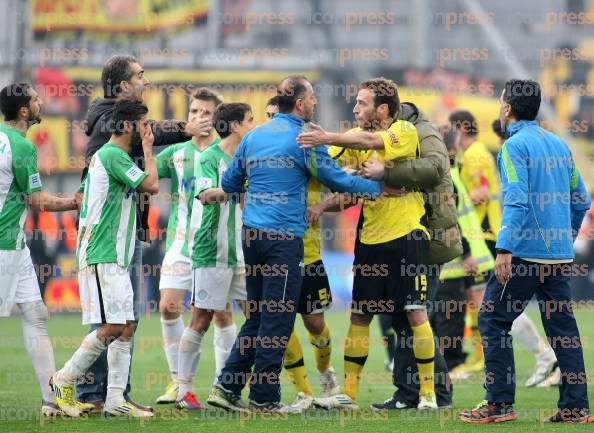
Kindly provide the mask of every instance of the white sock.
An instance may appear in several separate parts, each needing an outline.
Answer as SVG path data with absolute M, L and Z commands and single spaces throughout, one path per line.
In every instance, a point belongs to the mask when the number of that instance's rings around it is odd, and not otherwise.
M 514 339 L 518 340 L 526 349 L 536 354 L 540 353 L 541 338 L 533 321 L 528 317 L 526 313 L 522 313 L 512 324 L 511 333 Z
M 108 367 L 108 381 L 105 408 L 113 408 L 124 404 L 124 398 L 123 394 L 127 384 L 131 358 L 131 340 L 125 341 L 116 338 L 108 347 L 107 355 Z
M 234 323 L 226 327 L 222 328 L 215 326 L 214 331 L 215 369 L 216 367 L 215 376 L 215 383 L 221 371 L 222 370 L 235 342 L 237 334 L 237 329 L 235 323 Z
M 53 373 L 56 372 L 53 348 L 48 334 L 47 325 L 47 310 L 42 301 L 35 301 L 21 304 L 19 306 L 23 314 L 23 330 L 24 344 L 32 363 L 39 382 L 43 400 L 50 401 L 54 400 L 54 395 L 49 385 L 49 381 Z
M 172 381 L 176 381 L 178 365 L 179 345 L 184 329 L 184 323 L 181 314 L 178 318 L 168 320 L 161 318 L 161 325 L 164 345 L 164 349 L 166 356 Z
M 178 399 L 181 399 L 188 392 L 193 390 L 193 382 L 201 352 L 201 345 L 204 334 L 195 331 L 187 327 L 184 331 L 179 346 L 179 360 L 177 380 L 179 386 Z
M 100 355 L 107 347 L 101 340 L 97 338 L 97 331 L 95 330 L 86 336 L 78 349 L 66 363 L 62 369 L 56 373 L 55 377 L 62 385 L 73 385 L 81 375 L 85 374 L 90 367 Z

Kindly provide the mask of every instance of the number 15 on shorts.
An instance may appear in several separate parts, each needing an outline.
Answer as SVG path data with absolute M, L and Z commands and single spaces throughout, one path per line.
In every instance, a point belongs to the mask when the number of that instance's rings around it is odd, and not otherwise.
M 421 275 L 417 275 L 415 278 L 415 290 L 421 292 L 420 296 L 420 300 L 422 301 L 426 301 L 427 299 L 427 276 L 423 274 Z

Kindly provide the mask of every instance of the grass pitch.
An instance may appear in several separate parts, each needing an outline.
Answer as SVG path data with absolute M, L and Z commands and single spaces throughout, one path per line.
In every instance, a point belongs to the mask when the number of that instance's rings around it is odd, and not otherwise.
M 174 410 L 173 405 L 160 405 L 156 407 L 156 417 L 148 421 L 103 419 L 96 414 L 83 419 L 40 419 L 39 412 L 41 398 L 39 388 L 31 365 L 22 343 L 21 317 L 17 316 L 0 320 L 0 432 L 100 432 L 104 433 L 137 432 L 299 432 L 310 431 L 330 433 L 335 432 L 476 432 L 480 432 L 591 431 L 590 426 L 544 425 L 540 421 L 554 412 L 558 395 L 557 389 L 528 389 L 518 385 L 516 407 L 520 420 L 499 425 L 474 425 L 461 423 L 455 416 L 460 409 L 473 406 L 483 398 L 482 376 L 472 381 L 454 384 L 454 410 L 426 414 L 415 411 L 376 413 L 364 409 L 357 413 L 328 412 L 315 409 L 301 415 L 237 415 L 214 409 L 199 413 Z M 159 315 L 143 316 L 136 337 L 132 374 L 132 396 L 136 401 L 153 405 L 155 399 L 163 390 L 168 381 L 166 359 L 162 348 Z M 382 347 L 378 324 L 373 322 L 369 357 L 363 373 L 359 401 L 362 408 L 367 408 L 372 402 L 383 401 L 393 393 L 390 374 L 384 369 L 385 351 Z M 49 323 L 49 330 L 54 346 L 57 368 L 61 366 L 79 345 L 88 328 L 81 326 L 81 315 L 53 315 Z M 199 368 L 195 382 L 195 390 L 199 398 L 204 402 L 212 384 L 214 372 L 214 357 L 212 343 L 212 330 L 209 330 L 204 344 Z M 332 362 L 340 378 L 343 372 L 342 347 L 348 326 L 348 315 L 343 311 L 327 314 L 333 340 Z M 585 348 L 586 366 L 591 377 L 594 367 L 594 351 L 588 343 L 594 340 L 594 318 L 590 311 L 576 313 Z M 312 350 L 299 317 L 296 325 L 304 345 L 305 360 L 314 391 L 319 391 Z M 534 357 L 523 349 L 516 348 L 516 365 L 519 385 L 524 382 L 534 367 Z M 289 403 L 295 398 L 295 390 L 284 374 L 283 401 Z M 531 315 L 540 324 L 534 310 Z M 241 314 L 235 317 L 241 323 Z

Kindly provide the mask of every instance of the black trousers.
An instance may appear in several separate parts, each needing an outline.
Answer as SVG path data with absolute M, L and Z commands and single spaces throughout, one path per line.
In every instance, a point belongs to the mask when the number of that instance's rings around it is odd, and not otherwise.
M 465 278 L 455 278 L 439 282 L 438 285 L 434 312 L 431 318 L 431 322 L 434 334 L 440 340 L 440 347 L 449 371 L 465 362 L 467 356 L 463 349 L 463 340 L 465 324 L 466 302 Z
M 393 375 L 393 383 L 396 388 L 393 397 L 409 406 L 416 406 L 418 401 L 420 385 L 417 365 L 413 350 L 412 341 L 413 334 L 405 312 L 392 315 L 392 325 L 397 337 L 395 352 Z M 435 346 L 435 388 L 438 407 L 448 406 L 452 404 L 453 389 L 449 377 L 446 363 L 439 349 L 437 340 Z M 427 275 L 428 283 L 428 297 L 429 303 L 428 312 L 431 317 L 433 302 L 435 297 L 438 280 L 438 275 Z

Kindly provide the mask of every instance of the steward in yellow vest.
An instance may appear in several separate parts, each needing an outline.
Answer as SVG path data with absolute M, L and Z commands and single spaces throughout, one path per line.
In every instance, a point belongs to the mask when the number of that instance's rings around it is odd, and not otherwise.
M 464 184 L 461 179 L 457 165 L 451 166 L 451 176 L 457 196 L 458 223 L 460 227 L 463 239 L 463 249 L 473 257 L 475 258 L 478 266 L 478 274 L 485 274 L 489 271 L 494 268 L 494 259 L 485 241 L 482 229 L 471 200 Z M 465 277 L 469 275 L 467 270 L 464 265 L 462 255 L 449 262 L 444 265 L 440 273 L 440 280 L 442 280 Z

